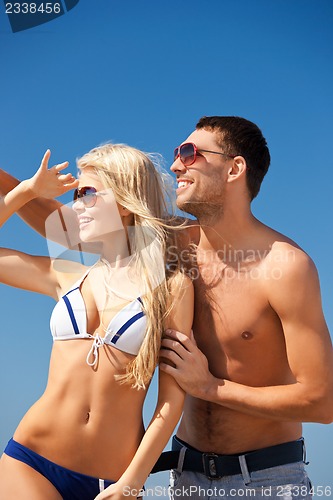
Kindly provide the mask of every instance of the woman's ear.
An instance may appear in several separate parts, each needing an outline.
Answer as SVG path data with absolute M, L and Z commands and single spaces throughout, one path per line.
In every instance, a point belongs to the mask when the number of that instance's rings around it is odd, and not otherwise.
M 244 174 L 245 174 L 246 170 L 246 161 L 244 157 L 240 156 L 236 156 L 233 160 L 232 164 L 229 169 L 228 172 L 228 182 L 231 182 L 235 180 Z
M 120 213 L 121 217 L 127 217 L 127 216 L 132 214 L 132 212 L 128 209 L 125 207 L 121 206 L 120 209 Z
M 134 213 L 132 212 L 128 209 L 126 207 L 120 206 L 119 209 L 120 214 L 123 226 L 125 227 L 134 225 Z

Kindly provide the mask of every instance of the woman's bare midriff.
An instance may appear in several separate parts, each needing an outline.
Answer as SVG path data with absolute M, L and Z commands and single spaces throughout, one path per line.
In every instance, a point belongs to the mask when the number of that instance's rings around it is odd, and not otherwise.
M 122 384 L 115 380 L 114 375 L 124 373 L 125 366 L 133 357 L 109 346 L 104 346 L 99 349 L 99 359 L 97 367 L 91 367 L 86 362 L 86 357 L 91 345 L 92 339 L 79 339 L 77 340 L 55 341 L 52 351 L 48 383 L 44 394 L 30 409 L 20 423 L 14 435 L 15 440 L 53 462 L 77 472 L 106 479 L 117 480 L 129 464 L 135 453 L 144 433 L 142 417 L 142 408 L 146 391 L 134 389 L 127 384 Z

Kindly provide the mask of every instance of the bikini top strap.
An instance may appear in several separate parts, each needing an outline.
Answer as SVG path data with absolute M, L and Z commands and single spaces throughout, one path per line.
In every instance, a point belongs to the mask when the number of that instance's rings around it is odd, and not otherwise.
M 66 295 L 76 289 L 79 288 L 92 269 L 97 265 L 99 261 L 96 262 L 96 263 L 89 267 L 79 279 L 72 285 L 64 295 Z

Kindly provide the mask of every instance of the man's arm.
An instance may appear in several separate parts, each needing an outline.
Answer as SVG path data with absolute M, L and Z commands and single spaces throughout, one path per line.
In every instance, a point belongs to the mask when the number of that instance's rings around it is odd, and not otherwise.
M 171 366 L 161 363 L 160 368 L 175 377 L 180 386 L 192 396 L 260 417 L 289 421 L 331 423 L 333 419 L 333 354 L 330 336 L 323 316 L 321 304 L 319 282 L 314 263 L 300 250 L 296 250 L 294 261 L 281 263 L 281 279 L 269 279 L 265 285 L 268 299 L 271 306 L 280 318 L 284 333 L 289 366 L 294 378 L 294 382 L 282 386 L 253 387 L 214 377 L 209 370 L 207 359 L 192 341 L 178 332 L 167 333 L 173 340 L 164 339 L 161 345 L 173 351 L 163 349 L 162 356 L 170 360 L 176 366 Z
M 41 198 L 36 198 L 30 201 L 17 211 L 18 215 L 30 226 L 36 231 L 45 237 L 45 221 L 50 214 L 63 206 L 59 201 L 40 197 Z M 20 181 L 5 171 L 0 168 L 0 193 L 2 196 L 6 194 L 16 187 L 20 182 Z

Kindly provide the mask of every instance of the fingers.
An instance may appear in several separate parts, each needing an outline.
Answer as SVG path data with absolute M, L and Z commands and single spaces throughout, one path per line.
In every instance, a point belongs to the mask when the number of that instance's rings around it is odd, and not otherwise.
M 51 175 L 55 175 L 55 179 L 58 186 L 61 187 L 66 187 L 66 191 L 73 188 L 77 187 L 79 181 L 73 176 L 70 172 L 61 174 L 63 173 L 60 172 L 68 166 L 68 162 L 63 162 L 62 164 L 56 165 L 50 169 L 49 168 L 49 172 Z
M 64 194 L 69 191 L 78 187 L 79 182 L 77 178 L 76 180 L 71 174 L 68 174 L 64 175 L 58 176 L 58 182 L 60 182 L 61 190 L 61 194 Z
M 74 181 L 73 183 L 67 183 L 63 185 L 63 194 L 64 194 L 71 190 L 76 188 L 78 185 L 78 181 Z
M 170 353 L 168 352 L 173 352 L 177 353 L 178 356 L 183 359 L 188 351 L 187 350 L 182 344 L 176 341 L 170 340 L 172 339 L 164 338 L 166 339 L 162 339 L 161 347 L 161 351 L 163 351 L 163 356 L 165 352 Z
M 58 174 L 63 170 L 68 167 L 69 163 L 70 162 L 66 161 L 65 162 L 58 164 L 53 167 L 51 167 L 55 170 L 56 174 Z
M 47 170 L 48 168 L 48 164 L 51 154 L 51 152 L 48 148 L 45 152 L 40 165 L 43 170 Z
M 164 362 L 160 362 L 159 365 L 159 369 L 164 372 L 169 374 L 175 377 L 178 373 L 176 368 Z
M 56 176 L 57 181 L 63 189 L 63 193 L 67 192 L 68 191 L 77 187 L 79 182 L 71 173 L 61 173 L 62 171 L 68 167 L 69 163 L 70 162 L 66 161 L 56 165 L 49 169 L 49 172 L 55 174 Z
M 184 359 L 175 352 L 168 349 L 161 349 L 160 354 L 160 360 L 161 362 L 165 362 L 168 364 L 172 363 L 172 366 L 177 367 Z
M 177 341 L 177 343 L 181 343 L 187 351 L 192 352 L 193 350 L 196 346 L 196 344 L 192 334 L 192 338 L 190 338 L 186 335 L 178 331 L 170 329 L 167 329 L 165 333 L 167 338 Z
M 42 170 L 52 172 L 56 174 L 57 176 L 63 170 L 68 167 L 69 163 L 68 161 L 63 162 L 59 164 L 53 166 L 52 168 L 48 169 L 48 164 L 51 154 L 50 148 L 49 150 L 48 148 L 46 152 L 45 152 L 41 162 L 40 166 Z
M 195 340 L 193 330 L 191 329 L 190 335 L 190 339 L 193 343 L 196 347 L 197 345 L 197 344 Z
M 64 184 L 74 183 L 74 182 L 78 183 L 78 179 L 77 179 L 70 173 L 66 173 L 68 174 L 62 174 L 58 175 L 58 181 Z
M 78 180 L 70 173 L 65 173 L 64 171 L 69 165 L 68 161 L 57 164 L 50 168 L 48 168 L 51 152 L 48 148 L 43 157 L 39 168 L 35 174 L 30 180 L 30 187 L 35 195 L 49 199 L 52 199 L 62 195 L 72 189 L 78 187 Z

